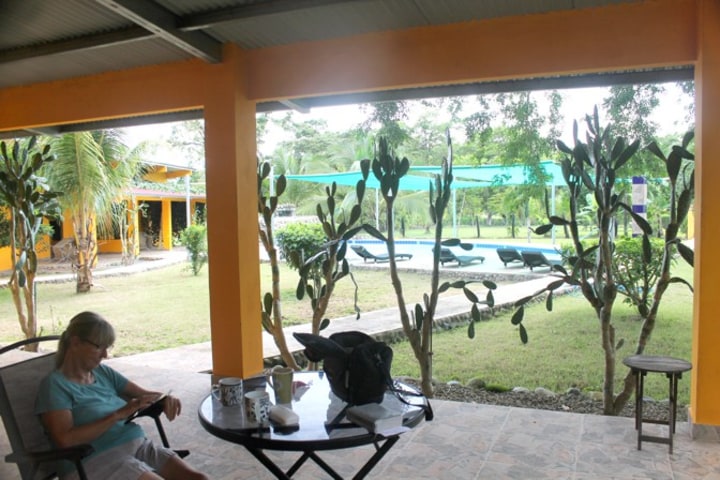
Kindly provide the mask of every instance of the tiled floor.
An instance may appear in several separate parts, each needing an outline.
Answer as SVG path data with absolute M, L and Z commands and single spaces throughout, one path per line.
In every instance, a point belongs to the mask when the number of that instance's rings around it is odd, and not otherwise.
M 368 476 L 372 479 L 575 479 L 579 480 L 634 479 L 683 480 L 720 479 L 720 439 L 714 429 L 708 429 L 703 438 L 690 439 L 688 424 L 677 424 L 674 454 L 669 455 L 667 445 L 645 443 L 641 451 L 637 450 L 633 419 L 439 401 L 434 401 L 435 420 L 421 425 L 403 436 L 399 442 Z M 210 388 L 210 375 L 154 368 L 125 363 L 120 359 L 109 361 L 112 365 L 142 385 L 163 390 L 171 388 L 184 402 L 184 413 L 175 421 L 166 425 L 172 444 L 192 451 L 188 461 L 216 480 L 273 478 L 264 468 L 241 447 L 216 438 L 204 431 L 197 419 L 197 407 Z M 372 446 L 340 451 L 322 452 L 321 456 L 344 476 L 351 477 L 372 453 Z M 321 479 L 329 477 L 312 463 L 306 463 L 294 478 L 303 479 Z M 286 469 L 294 462 L 296 455 L 269 452 L 270 456 Z M 10 480 L 20 478 L 12 466 L 0 463 L 0 478 Z M 0 451 L 7 452 L 7 440 L 0 436 Z M 154 427 L 147 425 L 146 431 L 154 433 Z M 655 426 L 661 434 L 665 427 Z

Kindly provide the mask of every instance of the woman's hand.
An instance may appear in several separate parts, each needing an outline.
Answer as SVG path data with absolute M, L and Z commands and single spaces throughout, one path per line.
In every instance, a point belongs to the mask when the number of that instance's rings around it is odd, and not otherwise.
M 136 412 L 145 408 L 152 404 L 155 399 L 157 398 L 157 394 L 151 394 L 147 395 L 141 395 L 141 396 L 132 398 L 120 409 L 116 412 L 123 418 L 128 418 Z
M 181 403 L 179 399 L 171 395 L 167 395 L 164 399 L 163 411 L 168 419 L 170 421 L 174 420 L 181 412 Z

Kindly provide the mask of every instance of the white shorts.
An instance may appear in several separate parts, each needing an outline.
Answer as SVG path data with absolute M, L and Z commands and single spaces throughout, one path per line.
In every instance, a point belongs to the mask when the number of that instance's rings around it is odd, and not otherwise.
M 146 472 L 158 472 L 172 456 L 176 456 L 175 452 L 152 442 L 144 437 L 123 444 L 98 454 L 83 462 L 83 466 L 89 478 L 93 479 L 116 480 L 136 480 Z M 79 480 L 79 474 L 75 471 L 62 477 L 62 480 Z

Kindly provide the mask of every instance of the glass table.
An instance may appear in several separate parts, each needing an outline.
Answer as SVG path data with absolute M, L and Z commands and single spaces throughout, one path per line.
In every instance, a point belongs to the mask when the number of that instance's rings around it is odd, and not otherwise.
M 425 409 L 429 407 L 428 400 L 414 388 L 400 382 L 395 382 L 396 389 L 405 393 L 400 395 L 407 403 L 400 400 L 392 392 L 386 392 L 382 405 L 403 415 L 403 427 L 384 434 L 376 434 L 349 422 L 344 416 L 344 410 L 347 404 L 332 394 L 326 375 L 321 371 L 295 372 L 292 404 L 288 406 L 300 417 L 296 426 L 283 426 L 272 423 L 260 424 L 252 422 L 246 417 L 244 405 L 224 407 L 211 393 L 201 402 L 198 413 L 201 425 L 214 436 L 243 446 L 279 479 L 290 479 L 309 458 L 335 479 L 342 479 L 316 452 L 349 448 L 371 444 L 375 445 L 375 452 L 361 468 L 353 478 L 360 479 L 365 477 L 399 439 L 399 435 L 418 425 L 425 417 Z M 296 462 L 285 472 L 266 455 L 262 450 L 296 451 L 302 453 Z M 274 396 L 263 375 L 243 380 L 243 392 L 261 389 L 267 390 L 272 400 Z

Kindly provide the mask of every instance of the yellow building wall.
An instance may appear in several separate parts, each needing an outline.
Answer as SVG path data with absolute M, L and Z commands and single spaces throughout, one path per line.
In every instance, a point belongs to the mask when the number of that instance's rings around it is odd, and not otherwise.
M 7 247 L 0 247 L 0 271 L 11 270 L 14 266 L 15 259 L 12 258 L 11 249 L 8 245 Z M 50 237 L 44 236 L 36 245 L 36 252 L 39 259 L 43 260 L 51 258 L 50 241 Z

